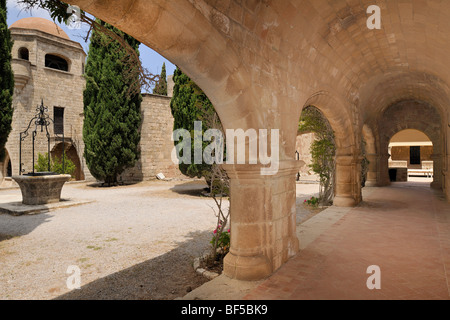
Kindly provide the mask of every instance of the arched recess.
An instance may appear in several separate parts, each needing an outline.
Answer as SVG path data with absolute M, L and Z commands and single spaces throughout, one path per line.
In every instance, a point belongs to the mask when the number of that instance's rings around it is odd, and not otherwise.
M 380 185 L 384 186 L 390 184 L 388 170 L 388 161 L 390 156 L 388 152 L 389 143 L 394 135 L 401 131 L 408 129 L 413 129 L 421 131 L 430 138 L 433 144 L 434 180 L 431 186 L 437 189 L 442 189 L 444 180 L 443 173 L 443 165 L 445 162 L 445 143 L 442 117 L 436 108 L 423 101 L 408 100 L 395 103 L 385 111 L 378 123 L 378 127 L 380 134 L 380 157 L 379 161 L 380 175 Z
M 5 155 L 3 160 L 4 161 L 0 163 L 0 183 L 2 182 L 4 178 L 11 177 L 13 173 L 12 168 L 12 162 L 8 151 L 5 147 Z
M 85 180 L 84 172 L 83 172 L 79 155 L 76 148 L 74 144 L 66 142 L 67 143 L 59 143 L 54 146 L 51 152 L 52 160 L 56 157 L 62 162 L 63 148 L 64 144 L 65 157 L 73 162 L 75 166 L 75 171 L 73 175 L 73 178 L 78 181 L 82 181 Z
M 336 173 L 334 206 L 349 207 L 355 206 L 360 203 L 362 199 L 361 192 L 361 155 L 360 143 L 355 132 L 349 111 L 341 101 L 324 90 L 312 95 L 303 106 L 301 110 L 309 106 L 313 106 L 320 110 L 327 119 L 335 133 L 336 151 Z
M 67 58 L 60 55 L 50 53 L 45 55 L 45 67 L 48 68 L 66 72 L 70 72 L 70 60 Z
M 21 47 L 18 51 L 18 58 L 24 60 L 29 61 L 29 52 L 28 48 L 24 47 Z

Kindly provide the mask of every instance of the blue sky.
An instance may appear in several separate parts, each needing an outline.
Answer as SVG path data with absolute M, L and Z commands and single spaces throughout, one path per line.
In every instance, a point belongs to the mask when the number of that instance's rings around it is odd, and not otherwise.
M 172 75 L 176 67 L 169 61 L 150 48 L 142 44 L 140 48 L 141 59 L 144 67 L 154 74 L 160 74 L 163 63 L 166 62 L 167 75 Z M 17 2 L 17 0 L 7 0 L 8 14 L 8 26 L 9 26 L 18 20 L 29 17 L 40 17 L 52 20 L 48 12 L 42 9 L 29 11 L 25 11 Z M 82 29 L 78 30 L 69 29 L 65 24 L 58 24 L 69 36 L 73 41 L 77 41 L 82 45 L 86 53 L 88 50 L 89 44 L 85 42 L 83 38 L 86 34 L 88 29 L 86 26 L 82 26 Z

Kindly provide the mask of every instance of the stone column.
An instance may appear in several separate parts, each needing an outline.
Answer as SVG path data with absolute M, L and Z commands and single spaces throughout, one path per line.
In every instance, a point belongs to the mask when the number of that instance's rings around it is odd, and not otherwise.
M 348 155 L 336 155 L 336 175 L 335 192 L 334 205 L 340 207 L 352 207 L 358 205 L 362 201 L 361 190 L 361 163 L 362 159 L 360 156 Z
M 388 186 L 391 184 L 389 174 L 389 162 L 390 154 L 388 153 L 383 153 L 379 158 L 379 172 L 378 185 L 382 187 L 384 186 Z
M 431 188 L 439 190 L 443 188 L 442 173 L 442 155 L 440 154 L 434 154 L 430 157 L 433 161 L 433 181 L 431 184 Z
M 367 174 L 367 178 L 365 184 L 366 187 L 374 187 L 378 186 L 378 166 L 379 158 L 377 154 L 367 154 L 367 158 L 369 162 L 369 166 Z
M 280 162 L 280 168 L 278 174 L 271 176 L 261 176 L 261 165 L 223 165 L 230 178 L 231 205 L 231 242 L 230 253 L 224 258 L 224 273 L 231 278 L 240 280 L 253 281 L 266 278 L 279 268 L 284 263 L 299 251 L 299 243 L 296 234 L 296 187 L 295 176 L 299 169 L 299 162 L 290 160 Z

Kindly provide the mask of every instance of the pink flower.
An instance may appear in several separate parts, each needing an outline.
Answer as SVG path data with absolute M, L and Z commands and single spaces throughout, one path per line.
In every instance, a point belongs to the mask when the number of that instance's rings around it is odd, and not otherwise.
M 214 230 L 214 234 L 217 234 L 217 230 L 218 229 Z
M 228 233 L 231 233 L 231 229 L 228 229 Z

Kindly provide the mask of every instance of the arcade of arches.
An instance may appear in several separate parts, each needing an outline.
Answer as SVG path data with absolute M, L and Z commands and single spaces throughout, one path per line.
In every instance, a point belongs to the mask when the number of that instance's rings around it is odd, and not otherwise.
M 259 165 L 226 165 L 232 187 L 232 240 L 230 253 L 225 260 L 225 273 L 230 277 L 247 280 L 261 279 L 274 272 L 300 249 L 295 232 L 295 175 L 298 171 L 298 162 L 294 160 L 298 121 L 303 106 L 313 105 L 320 109 L 330 122 L 336 134 L 337 156 L 335 206 L 356 206 L 361 200 L 361 140 L 365 137 L 370 165 L 367 185 L 388 185 L 388 144 L 393 135 L 404 129 L 416 129 L 425 133 L 434 144 L 434 187 L 441 188 L 450 197 L 450 186 L 448 147 L 449 140 L 450 58 L 448 52 L 450 40 L 450 1 L 406 0 L 375 1 L 381 7 L 382 25 L 380 30 L 368 30 L 367 25 L 367 7 L 373 3 L 365 1 L 305 0 L 272 1 L 268 0 L 183 0 L 171 1 L 149 0 L 116 0 L 113 5 L 107 0 L 71 0 L 72 4 L 121 29 L 155 50 L 182 68 L 207 94 L 215 106 L 226 129 L 280 129 L 280 170 L 276 176 L 261 176 Z

